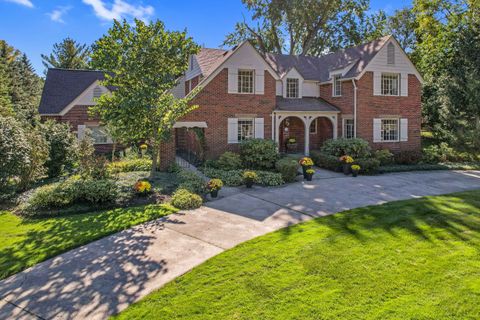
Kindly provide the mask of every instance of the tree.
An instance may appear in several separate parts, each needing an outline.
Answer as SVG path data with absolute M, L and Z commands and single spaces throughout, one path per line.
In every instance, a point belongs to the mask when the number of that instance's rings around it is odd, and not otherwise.
M 49 68 L 53 67 L 55 68 L 78 69 L 87 69 L 89 66 L 90 52 L 90 48 L 85 44 L 81 44 L 72 39 L 68 37 L 61 42 L 53 44 L 53 52 L 48 56 L 43 54 L 41 55 L 45 68 Z
M 245 40 L 249 40 L 262 52 L 282 53 L 318 56 L 332 50 L 358 44 L 372 37 L 374 32 L 380 29 L 374 25 L 382 20 L 376 15 L 369 16 L 365 13 L 368 9 L 368 0 L 356 0 L 352 1 L 342 0 L 242 0 L 251 14 L 251 24 L 244 21 L 236 24 L 235 31 L 227 35 L 223 45 L 236 45 Z
M 176 99 L 170 91 L 176 84 L 177 79 L 187 70 L 189 56 L 198 52 L 198 47 L 191 38 L 186 37 L 186 32 L 166 31 L 163 22 L 158 21 L 148 24 L 136 19 L 131 26 L 126 20 L 122 22 L 116 21 L 105 36 L 96 41 L 93 47 L 92 64 L 95 68 L 106 71 L 106 78 L 102 85 L 116 87 L 112 93 L 99 98 L 97 104 L 90 111 L 99 115 L 108 126 L 117 128 L 115 132 L 122 132 L 123 141 L 131 141 L 146 140 L 151 145 L 153 156 L 151 176 L 153 176 L 157 168 L 160 145 L 169 139 L 175 121 L 197 107 L 189 104 L 192 94 L 183 99 Z
M 0 56 L 0 117 L 12 116 L 14 114 L 13 110 L 13 106 L 10 95 L 9 90 L 9 85 L 8 87 L 9 82 L 6 70 L 7 66 L 4 60 Z
M 388 21 L 386 26 L 388 34 L 392 34 L 396 39 L 400 45 L 407 53 L 411 53 L 415 51 L 416 47 L 417 39 L 415 30 L 418 28 L 418 24 L 415 12 L 410 7 L 406 7 L 395 11 L 393 15 L 388 17 Z

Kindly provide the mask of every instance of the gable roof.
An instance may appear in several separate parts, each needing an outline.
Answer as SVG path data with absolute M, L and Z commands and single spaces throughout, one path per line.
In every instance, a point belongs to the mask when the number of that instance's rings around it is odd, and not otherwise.
M 45 82 L 39 107 L 39 114 L 58 114 L 97 80 L 104 80 L 104 72 L 92 70 L 77 70 L 53 68 L 48 68 Z
M 358 76 L 380 50 L 383 46 L 392 36 L 385 36 L 375 40 L 361 45 L 349 48 L 343 49 L 333 53 L 318 57 L 274 54 L 269 53 L 264 56 L 266 60 L 277 72 L 281 76 L 288 72 L 291 68 L 295 67 L 299 73 L 301 73 L 305 80 L 311 80 L 323 82 L 329 79 L 330 72 L 338 69 L 342 69 L 352 64 L 354 64 L 343 77 L 346 78 L 352 78 Z
M 219 60 L 223 60 L 224 57 L 228 51 L 227 50 L 219 49 L 206 48 L 202 48 L 196 56 L 197 62 L 203 75 L 206 76 L 213 72 L 213 67 L 217 64 Z

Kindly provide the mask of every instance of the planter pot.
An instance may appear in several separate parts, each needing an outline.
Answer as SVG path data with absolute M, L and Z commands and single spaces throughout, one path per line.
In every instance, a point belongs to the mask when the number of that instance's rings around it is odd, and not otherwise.
M 349 175 L 351 172 L 351 164 L 346 163 L 344 164 L 343 165 L 343 172 L 345 175 Z
M 298 144 L 296 143 L 287 143 L 286 146 L 287 151 L 290 152 L 296 152 L 297 150 L 297 148 Z
M 352 175 L 353 177 L 357 177 L 358 175 L 358 171 L 356 170 L 352 170 Z
M 216 198 L 218 195 L 218 190 L 213 190 L 209 192 L 211 193 L 210 194 L 212 198 Z
M 307 174 L 306 172 L 307 170 L 312 168 L 312 166 L 302 166 L 303 175 L 305 179 L 307 178 Z
M 252 188 L 253 184 L 254 184 L 254 180 L 250 179 L 246 179 L 248 180 L 245 180 L 245 184 L 247 188 Z
M 306 174 L 305 179 L 308 181 L 312 181 L 313 175 L 314 174 Z

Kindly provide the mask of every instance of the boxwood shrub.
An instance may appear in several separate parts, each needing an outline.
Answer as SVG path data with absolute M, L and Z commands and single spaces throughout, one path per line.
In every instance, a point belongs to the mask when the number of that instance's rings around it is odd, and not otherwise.
M 241 158 L 239 154 L 233 152 L 227 151 L 220 156 L 216 162 L 216 166 L 221 169 L 224 170 L 232 170 L 241 169 L 242 167 L 242 162 Z
M 243 174 L 244 170 L 223 170 L 211 168 L 204 168 L 204 174 L 212 179 L 215 178 L 219 179 L 223 181 L 224 185 L 229 186 L 240 186 L 244 184 Z M 284 180 L 281 174 L 276 172 L 269 171 L 255 170 L 258 177 L 256 182 L 261 185 L 268 186 L 276 186 L 284 184 Z
M 278 158 L 278 155 L 275 142 L 271 140 L 257 139 L 249 139 L 244 141 L 240 145 L 240 154 L 244 167 L 250 169 L 257 169 L 262 170 L 267 169 L 272 169 L 275 163 Z
M 284 181 L 287 182 L 293 182 L 298 174 L 299 165 L 297 161 L 294 159 L 290 158 L 286 157 L 288 158 L 283 158 L 277 161 L 275 165 L 276 170 L 281 174 Z
M 203 202 L 202 197 L 185 189 L 180 188 L 175 191 L 172 197 L 171 204 L 175 207 L 179 209 L 186 210 L 195 209 L 201 206 Z
M 360 158 L 369 158 L 371 155 L 371 149 L 367 141 L 359 138 L 351 139 L 340 138 L 338 139 L 330 139 L 325 142 L 322 147 L 320 151 L 325 154 L 337 157 L 340 157 L 344 155 L 349 155 L 355 159 Z
M 338 170 L 341 165 L 341 164 L 338 157 L 323 153 L 324 152 L 318 151 L 310 151 L 310 156 L 316 165 L 319 167 L 334 171 L 338 171 Z
M 132 159 L 124 160 L 113 162 L 108 164 L 107 169 L 110 173 L 114 174 L 122 172 L 145 171 L 150 171 L 152 164 L 152 160 L 145 158 L 140 158 L 136 159 Z

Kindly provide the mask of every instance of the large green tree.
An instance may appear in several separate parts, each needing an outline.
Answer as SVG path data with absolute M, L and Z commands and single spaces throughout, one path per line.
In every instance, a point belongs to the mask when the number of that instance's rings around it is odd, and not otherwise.
M 184 73 L 188 66 L 188 57 L 198 51 L 198 47 L 191 38 L 187 37 L 186 32 L 167 31 L 162 22 L 158 21 L 147 24 L 139 20 L 134 20 L 133 25 L 124 20 L 123 22 L 115 21 L 108 33 L 93 44 L 92 64 L 96 69 L 106 70 L 106 78 L 103 84 L 107 86 L 112 86 L 116 88 L 112 93 L 101 97 L 91 111 L 100 115 L 101 119 L 109 126 L 116 128 L 115 132 L 122 135 L 122 141 L 146 140 L 150 144 L 154 155 L 151 176 L 155 173 L 160 156 L 159 152 L 161 144 L 169 139 L 173 126 L 177 120 L 196 107 L 189 104 L 191 95 L 183 99 L 176 99 L 170 91 L 177 83 L 177 79 Z
M 55 68 L 78 69 L 87 69 L 89 66 L 90 52 L 90 48 L 85 44 L 81 44 L 71 38 L 67 37 L 62 42 L 53 44 L 53 52 L 48 55 L 41 55 L 45 68 L 49 68 L 53 67 Z
M 369 16 L 365 13 L 369 8 L 368 0 L 242 0 L 251 15 L 250 22 L 244 21 L 236 24 L 235 31 L 227 35 L 223 45 L 235 45 L 247 39 L 252 41 L 261 52 L 283 53 L 305 55 L 320 55 L 332 50 L 357 44 L 369 39 L 380 29 L 374 25 L 382 20 L 375 16 Z

